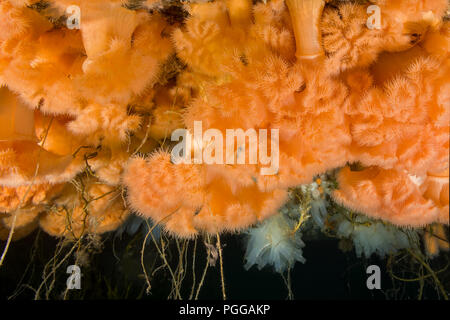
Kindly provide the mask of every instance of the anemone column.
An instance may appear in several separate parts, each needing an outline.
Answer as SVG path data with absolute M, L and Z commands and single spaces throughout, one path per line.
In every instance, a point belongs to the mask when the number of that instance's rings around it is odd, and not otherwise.
M 230 21 L 233 26 L 245 25 L 251 22 L 252 16 L 252 0 L 226 0 L 226 4 Z
M 297 59 L 314 59 L 323 55 L 324 53 L 321 43 L 320 22 L 321 17 L 325 4 L 326 0 L 286 0 L 286 3 L 289 10 L 296 42 L 296 55 Z
M 46 175 L 51 175 L 54 177 L 62 173 L 72 160 L 72 155 L 64 156 L 60 156 L 47 151 L 39 144 L 39 140 L 36 136 L 34 117 L 34 110 L 28 107 L 13 93 L 5 86 L 0 89 L 0 184 L 11 186 L 29 183 L 36 178 Z
M 19 101 L 5 86 L 0 89 L 0 141 L 13 141 L 17 140 L 38 142 L 35 135 L 34 122 L 34 111 L 29 108 Z

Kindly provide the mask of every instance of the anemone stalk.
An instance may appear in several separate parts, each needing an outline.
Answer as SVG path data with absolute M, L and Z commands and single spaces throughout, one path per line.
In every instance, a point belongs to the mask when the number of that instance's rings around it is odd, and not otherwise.
M 321 17 L 325 4 L 326 0 L 285 0 L 291 17 L 296 44 L 296 57 L 299 59 L 314 59 L 323 55 L 324 53 L 321 43 L 320 22 Z

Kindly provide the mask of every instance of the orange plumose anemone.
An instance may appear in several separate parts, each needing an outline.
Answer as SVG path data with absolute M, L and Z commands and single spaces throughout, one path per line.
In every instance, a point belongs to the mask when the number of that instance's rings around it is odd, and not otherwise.
M 216 129 L 225 135 L 227 129 L 257 130 L 262 129 L 279 129 L 279 171 L 273 176 L 259 175 L 260 165 L 171 164 L 169 152 L 156 153 L 148 159 L 132 159 L 124 178 L 130 204 L 135 210 L 164 224 L 168 230 L 180 236 L 192 237 L 200 229 L 211 233 L 244 228 L 276 213 L 287 188 L 311 182 L 314 176 L 335 168 L 344 167 L 338 175 L 339 187 L 335 194 L 336 201 L 370 216 L 388 221 L 400 226 L 422 226 L 443 220 L 440 211 L 410 178 L 415 175 L 424 175 L 432 168 L 448 168 L 448 89 L 448 56 L 427 39 L 428 35 L 446 45 L 446 25 L 442 20 L 444 1 L 422 1 L 416 5 L 404 0 L 397 6 L 387 2 L 378 2 L 387 16 L 380 29 L 368 29 L 366 6 L 354 4 L 325 5 L 325 0 L 291 0 L 284 3 L 277 1 L 252 6 L 250 2 L 220 1 L 190 5 L 191 16 L 185 25 L 175 30 L 173 35 L 176 51 L 187 66 L 176 84 L 193 89 L 194 98 L 187 108 L 183 118 L 185 127 L 192 131 L 196 121 L 201 121 L 203 129 Z M 366 169 L 354 173 L 346 166 L 347 162 L 360 162 Z M 264 210 L 253 203 L 254 199 L 271 204 Z M 260 25 L 263 20 L 268 28 Z M 278 39 L 273 35 L 278 30 Z
M 55 199 L 54 206 L 47 211 L 41 214 L 39 218 L 39 224 L 42 229 L 49 234 L 58 237 L 77 238 L 86 233 L 92 233 L 101 234 L 105 232 L 112 231 L 119 227 L 125 220 L 130 212 L 124 207 L 124 203 L 119 190 L 115 187 L 102 184 L 89 178 L 87 181 L 80 180 L 80 184 L 76 188 L 68 184 L 64 189 L 61 196 Z M 76 189 L 81 187 L 83 190 Z

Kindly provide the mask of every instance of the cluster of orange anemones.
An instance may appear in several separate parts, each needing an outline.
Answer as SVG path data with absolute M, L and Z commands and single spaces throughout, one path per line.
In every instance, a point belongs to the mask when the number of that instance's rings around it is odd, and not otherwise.
M 56 0 L 44 4 L 38 1 L 0 0 L 0 181 L 2 202 L 0 210 L 1 238 L 19 239 L 40 225 L 48 233 L 58 236 L 80 236 L 84 231 L 100 233 L 116 229 L 128 214 L 120 193 L 113 196 L 109 193 L 121 187 L 121 176 L 128 160 L 134 154 L 151 152 L 170 131 L 181 122 L 181 113 L 185 99 L 183 92 L 174 89 L 175 83 L 166 80 L 172 75 L 166 75 L 164 65 L 170 62 L 174 52 L 170 37 L 172 27 L 160 13 L 140 8 L 129 8 L 121 1 L 74 1 Z M 79 198 L 80 188 L 74 189 L 70 187 L 77 177 L 87 175 L 92 186 L 84 190 L 92 200 L 104 193 L 106 197 L 85 206 Z M 73 5 L 79 8 L 78 26 L 74 27 L 72 22 Z M 91 221 L 82 233 L 80 227 L 82 218 Z M 61 201 L 71 202 L 61 206 Z
M 449 223 L 447 198 L 441 194 L 448 190 L 450 93 L 449 24 L 443 17 L 448 5 L 446 0 L 396 1 L 376 1 L 382 13 L 381 29 L 368 28 L 367 6 L 353 3 L 343 3 L 327 6 L 324 0 L 278 0 L 254 4 L 250 1 L 226 0 L 189 5 L 190 16 L 184 25 L 174 30 L 173 37 L 176 53 L 187 66 L 178 79 L 179 87 L 192 89 L 193 99 L 183 116 L 185 127 L 192 131 L 195 121 L 201 121 L 204 129 L 218 129 L 225 137 L 227 129 L 279 129 L 279 169 L 277 175 L 260 175 L 261 165 L 173 164 L 168 151 L 160 151 L 147 158 L 138 157 L 131 160 L 124 177 L 129 203 L 134 210 L 163 224 L 168 231 L 182 237 L 192 237 L 201 232 L 211 233 L 244 229 L 274 214 L 285 200 L 288 188 L 311 182 L 314 176 L 331 169 L 342 168 L 338 173 L 339 186 L 333 196 L 337 202 L 374 218 L 379 218 L 399 226 L 418 227 L 434 223 Z M 350 163 L 359 163 L 360 171 L 351 171 Z M 437 180 L 433 173 L 446 176 Z
M 375 1 L 381 12 L 380 28 L 368 28 L 367 5 L 351 2 L 327 4 L 325 0 L 272 0 L 266 3 L 241 0 L 192 1 L 182 5 L 188 16 L 182 24 L 169 22 L 160 11 L 165 2 L 152 0 L 133 5 L 121 0 L 52 0 L 45 7 L 38 1 L 0 0 L 0 173 L 0 185 L 6 188 L 0 224 L 2 236 L 14 226 L 24 234 L 39 226 L 52 235 L 78 237 L 85 232 L 103 232 L 112 230 L 122 223 L 129 211 L 122 198 L 121 187 L 126 186 L 129 207 L 137 213 L 161 222 L 167 231 L 177 236 L 190 238 L 201 232 L 215 233 L 242 230 L 275 214 L 286 201 L 289 188 L 309 183 L 319 174 L 338 168 L 338 189 L 332 194 L 335 201 L 369 216 L 401 226 L 416 227 L 448 222 L 448 189 L 450 100 L 449 55 L 450 24 L 443 18 L 448 6 L 447 0 L 423 0 Z M 195 121 L 201 121 L 204 130 L 215 129 L 226 135 L 227 129 L 279 131 L 279 171 L 273 175 L 261 175 L 262 164 L 173 164 L 170 154 L 170 134 L 178 127 L 193 131 Z M 70 6 L 80 10 L 75 18 L 67 11 Z M 351 163 L 359 163 L 360 170 L 352 172 Z M 236 145 L 234 151 L 235 159 L 242 148 Z

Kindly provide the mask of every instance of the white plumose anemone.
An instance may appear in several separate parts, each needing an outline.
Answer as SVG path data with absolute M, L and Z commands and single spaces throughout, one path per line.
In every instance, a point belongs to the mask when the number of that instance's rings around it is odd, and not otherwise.
M 375 253 L 382 257 L 388 254 L 396 253 L 399 250 L 412 247 L 419 241 L 417 232 L 412 230 L 403 230 L 389 224 L 384 223 L 380 221 L 370 221 L 366 218 L 362 216 L 359 216 L 352 222 L 348 220 L 343 216 L 334 216 L 333 219 L 337 226 L 336 229 L 336 233 L 338 237 L 352 239 L 355 248 L 356 254 L 359 258 L 363 255 L 368 258 Z
M 255 264 L 260 269 L 267 265 L 272 265 L 278 273 L 282 273 L 289 268 L 293 267 L 296 261 L 304 262 L 306 261 L 302 254 L 302 249 L 305 245 L 301 239 L 301 233 L 294 231 L 295 225 L 295 221 L 281 213 L 268 219 L 258 226 L 249 230 L 248 235 L 247 248 L 245 256 L 246 262 L 245 267 L 247 270 Z

